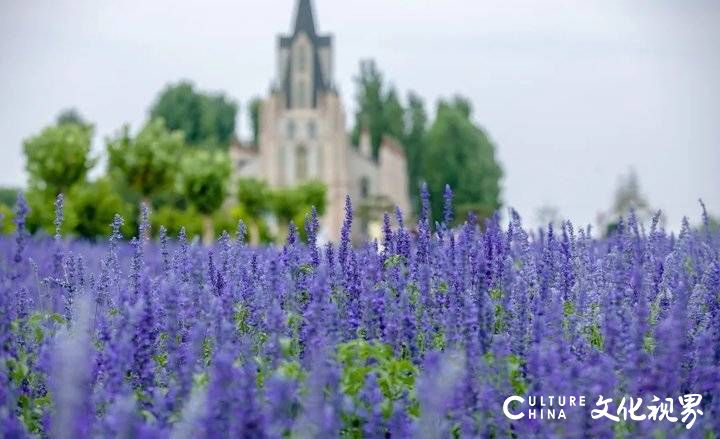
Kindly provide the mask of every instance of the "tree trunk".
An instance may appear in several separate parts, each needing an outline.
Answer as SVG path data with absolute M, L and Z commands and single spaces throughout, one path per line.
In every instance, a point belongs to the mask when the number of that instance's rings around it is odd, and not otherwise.
M 246 238 L 247 242 L 252 245 L 258 245 L 260 242 L 260 229 L 258 225 L 257 220 L 254 220 L 249 222 L 248 236 Z
M 203 231 L 203 243 L 206 245 L 210 245 L 214 240 L 214 231 L 213 222 L 212 218 L 208 215 L 203 215 L 202 219 Z

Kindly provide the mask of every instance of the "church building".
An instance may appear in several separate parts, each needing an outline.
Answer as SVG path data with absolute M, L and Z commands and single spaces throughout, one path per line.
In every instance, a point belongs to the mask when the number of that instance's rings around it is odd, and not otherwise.
M 230 150 L 237 177 L 252 177 L 264 180 L 272 187 L 293 186 L 311 180 L 323 182 L 327 188 L 327 201 L 325 213 L 321 219 L 321 239 L 337 241 L 344 216 L 344 201 L 346 193 L 352 197 L 355 213 L 354 234 L 357 238 L 377 235 L 383 211 L 392 211 L 396 205 L 407 213 L 410 206 L 408 191 L 406 158 L 402 147 L 395 139 L 388 137 L 383 138 L 377 157 L 373 157 L 369 133 L 362 134 L 359 147 L 351 145 L 347 131 L 345 110 L 334 80 L 333 36 L 318 32 L 310 0 L 298 0 L 293 29 L 290 34 L 278 36 L 277 44 L 276 75 L 269 94 L 261 104 L 258 145 L 234 144 Z

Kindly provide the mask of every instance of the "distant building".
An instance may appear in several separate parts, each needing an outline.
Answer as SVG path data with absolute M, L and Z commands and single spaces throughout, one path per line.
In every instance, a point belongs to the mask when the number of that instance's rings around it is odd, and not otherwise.
M 368 133 L 364 133 L 358 148 L 351 145 L 347 134 L 345 110 L 335 85 L 333 74 L 333 40 L 331 35 L 322 35 L 317 32 L 310 0 L 299 0 L 292 34 L 279 36 L 277 50 L 277 76 L 266 99 L 262 102 L 258 145 L 235 143 L 231 149 L 231 155 L 236 167 L 236 176 L 261 178 L 274 187 L 291 186 L 310 180 L 319 180 L 327 185 L 327 210 L 322 220 L 322 234 L 325 239 L 336 240 L 342 224 L 345 194 L 351 194 L 356 214 L 355 236 L 376 235 L 382 211 L 394 209 L 395 204 L 408 213 L 409 205 L 406 160 L 403 149 L 397 141 L 389 137 L 383 139 L 377 159 L 373 157 Z

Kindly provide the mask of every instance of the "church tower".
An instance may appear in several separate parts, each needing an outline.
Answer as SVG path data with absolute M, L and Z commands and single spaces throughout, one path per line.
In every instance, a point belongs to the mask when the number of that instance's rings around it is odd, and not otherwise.
M 322 93 L 332 89 L 332 37 L 328 35 L 319 35 L 316 30 L 312 7 L 310 0 L 300 0 L 297 7 L 294 27 L 292 35 L 280 36 L 278 46 L 278 80 L 285 100 L 286 109 L 316 108 Z
M 278 36 L 276 50 L 276 72 L 267 98 L 262 101 L 259 117 L 259 129 L 257 145 L 238 142 L 230 149 L 236 178 L 257 178 L 265 181 L 272 187 L 290 187 L 311 181 L 319 181 L 327 187 L 325 212 L 321 220 L 320 241 L 334 241 L 338 239 L 344 216 L 345 195 L 351 195 L 358 220 L 353 227 L 353 238 L 379 236 L 383 212 L 399 207 L 407 213 L 410 207 L 407 186 L 407 164 L 403 148 L 395 139 L 385 136 L 376 155 L 371 154 L 369 142 L 361 142 L 360 148 L 351 146 L 346 128 L 346 115 L 334 81 L 333 37 L 319 33 L 312 6 L 311 0 L 298 0 L 290 34 Z
M 351 192 L 348 186 L 348 144 L 345 113 L 334 84 L 333 71 L 333 38 L 319 33 L 310 0 L 298 0 L 291 33 L 279 36 L 277 43 L 277 69 L 270 95 L 262 104 L 258 150 L 260 161 L 260 173 L 269 184 L 276 187 L 292 186 L 312 180 L 322 181 L 327 186 L 327 205 L 322 224 L 328 239 L 334 239 L 342 224 L 344 195 Z

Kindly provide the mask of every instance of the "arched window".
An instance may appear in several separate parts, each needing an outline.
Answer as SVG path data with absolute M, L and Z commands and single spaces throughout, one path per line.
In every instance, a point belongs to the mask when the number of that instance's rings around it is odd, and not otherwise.
M 307 179 L 308 175 L 308 153 L 306 147 L 302 145 L 297 147 L 295 160 L 296 164 L 296 181 L 303 181 Z

